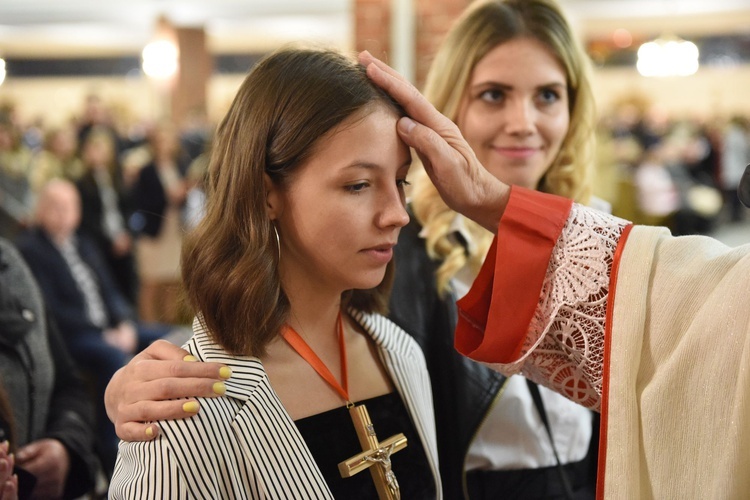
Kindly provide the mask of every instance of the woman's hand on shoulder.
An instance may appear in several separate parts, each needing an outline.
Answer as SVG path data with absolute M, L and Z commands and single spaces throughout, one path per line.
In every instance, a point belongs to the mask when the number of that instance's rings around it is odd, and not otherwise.
M 109 383 L 105 393 L 105 403 L 108 416 L 115 425 L 117 436 L 126 441 L 147 441 L 157 436 L 159 430 L 154 421 L 179 419 L 195 415 L 200 409 L 197 397 L 214 397 L 223 395 L 225 391 L 224 381 L 231 376 L 231 369 L 220 363 L 199 362 L 187 351 L 164 340 L 158 340 L 132 358 L 128 364 L 117 371 Z

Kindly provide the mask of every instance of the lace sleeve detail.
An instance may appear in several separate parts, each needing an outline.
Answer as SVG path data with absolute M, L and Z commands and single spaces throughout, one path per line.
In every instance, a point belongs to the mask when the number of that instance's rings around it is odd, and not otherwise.
M 521 372 L 526 377 L 557 392 L 582 405 L 598 411 L 601 403 L 605 320 L 610 278 L 614 255 L 622 232 L 630 223 L 622 219 L 574 203 L 562 233 L 553 250 L 540 295 L 540 299 L 518 360 L 512 364 L 491 366 L 505 374 Z

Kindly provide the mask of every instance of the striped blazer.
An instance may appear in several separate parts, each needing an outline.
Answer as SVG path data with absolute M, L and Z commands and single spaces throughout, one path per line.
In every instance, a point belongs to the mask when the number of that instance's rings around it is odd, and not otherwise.
M 110 499 L 313 499 L 333 497 L 305 442 L 275 393 L 258 358 L 231 356 L 210 338 L 197 319 L 193 326 L 194 333 L 185 348 L 200 360 L 224 363 L 232 369 L 232 378 L 226 381 L 226 397 L 200 399 L 201 412 L 187 419 L 158 422 L 162 432 L 155 440 L 133 443 L 121 442 L 109 493 Z M 351 311 L 352 316 L 371 337 L 377 347 L 382 361 L 413 420 L 432 470 L 439 499 L 441 493 L 431 389 L 422 351 L 414 340 L 384 316 Z

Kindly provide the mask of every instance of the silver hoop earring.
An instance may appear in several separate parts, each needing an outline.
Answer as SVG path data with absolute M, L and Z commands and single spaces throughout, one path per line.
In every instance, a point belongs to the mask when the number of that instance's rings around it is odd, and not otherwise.
M 274 231 L 277 244 L 278 256 L 278 257 L 279 262 L 281 257 L 281 253 L 280 240 L 279 233 L 275 225 L 275 224 L 272 223 L 272 227 Z

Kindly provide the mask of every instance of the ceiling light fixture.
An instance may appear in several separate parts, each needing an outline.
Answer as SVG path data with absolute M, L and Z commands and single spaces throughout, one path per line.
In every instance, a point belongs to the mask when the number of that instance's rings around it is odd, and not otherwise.
M 697 72 L 699 65 L 699 51 L 696 45 L 692 42 L 671 35 L 661 37 L 643 44 L 639 48 L 637 54 L 638 58 L 636 68 L 642 76 L 650 77 L 688 76 Z
M 143 71 L 147 76 L 156 80 L 166 81 L 171 79 L 177 74 L 179 67 L 179 50 L 174 35 L 174 31 L 168 21 L 164 17 L 160 17 L 157 22 L 154 36 L 152 41 L 145 46 L 142 52 L 142 67 Z
M 178 66 L 178 50 L 175 44 L 166 40 L 159 40 L 148 43 L 144 48 L 142 52 L 142 67 L 145 74 L 150 77 L 159 80 L 165 80 L 170 78 L 176 74 Z

